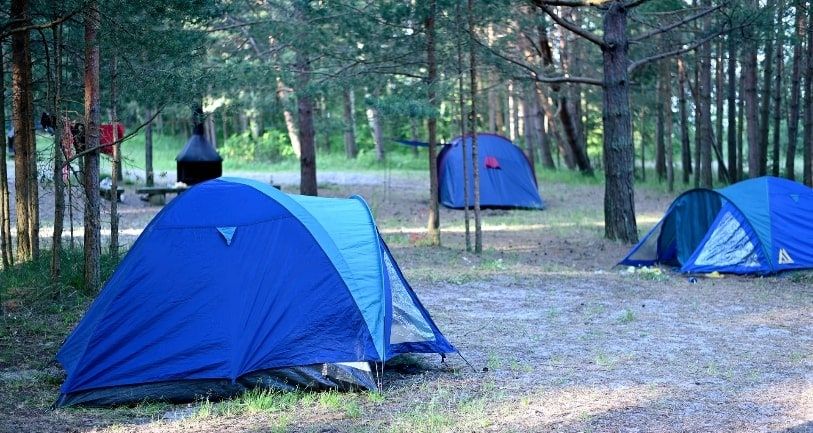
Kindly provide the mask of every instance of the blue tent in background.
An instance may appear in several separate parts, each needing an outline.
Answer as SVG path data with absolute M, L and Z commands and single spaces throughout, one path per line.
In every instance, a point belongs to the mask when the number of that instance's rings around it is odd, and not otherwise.
M 221 178 L 199 184 L 172 201 L 150 222 L 71 335 L 67 339 L 56 357 L 68 373 L 57 405 L 110 405 L 152 400 L 187 401 L 202 396 L 229 396 L 254 386 L 316 388 L 376 388 L 369 363 L 381 363 L 404 352 L 446 353 L 455 351 L 418 300 L 380 236 L 366 203 L 359 197 L 336 199 L 288 195 L 260 182 L 234 178 Z
M 762 177 L 743 181 L 721 189 L 694 189 L 679 196 L 671 205 L 662 219 L 628 254 L 620 263 L 624 265 L 645 266 L 661 263 L 678 266 L 682 272 L 723 272 L 739 274 L 768 274 L 786 270 L 813 268 L 813 190 L 799 183 L 775 177 Z
M 539 193 L 536 178 L 531 165 L 522 150 L 505 137 L 488 133 L 478 133 L 477 137 L 478 147 L 478 163 L 480 171 L 480 205 L 485 208 L 517 208 L 544 209 L 544 203 Z M 444 146 L 438 156 L 439 196 L 440 202 L 447 208 L 464 208 L 463 153 L 461 148 L 464 144 L 463 138 L 459 137 Z M 474 206 L 473 169 L 468 169 L 469 187 L 469 205 Z M 465 141 L 467 155 L 466 160 L 471 165 L 472 158 L 471 135 Z

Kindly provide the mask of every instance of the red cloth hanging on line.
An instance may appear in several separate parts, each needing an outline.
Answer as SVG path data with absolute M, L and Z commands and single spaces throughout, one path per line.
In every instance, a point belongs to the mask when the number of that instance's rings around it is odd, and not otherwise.
M 100 125 L 100 144 L 101 146 L 100 151 L 105 154 L 112 156 L 113 152 L 114 134 L 113 124 L 108 123 Z M 119 140 L 124 137 L 125 131 L 123 124 L 116 122 L 117 136 L 115 137 Z

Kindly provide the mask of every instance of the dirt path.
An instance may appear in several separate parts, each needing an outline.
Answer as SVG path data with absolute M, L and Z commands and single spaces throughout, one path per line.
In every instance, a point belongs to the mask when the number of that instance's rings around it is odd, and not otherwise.
M 425 247 L 425 181 L 410 175 L 396 180 L 351 184 L 323 181 L 319 194 L 336 197 L 360 192 L 372 206 L 382 232 L 405 273 L 443 331 L 474 366 L 474 372 L 458 357 L 450 357 L 444 366 L 436 356 L 418 358 L 429 369 L 419 374 L 390 374 L 382 398 L 359 393 L 338 396 L 335 404 L 325 397 L 305 398 L 281 409 L 229 413 L 224 405 L 152 406 L 111 410 L 49 410 L 63 376 L 51 358 L 87 301 L 61 312 L 32 308 L 1 316 L 0 326 L 16 347 L 0 354 L 0 431 L 59 431 L 162 432 L 166 431 L 429 432 L 443 431 L 550 432 L 813 432 L 813 286 L 809 275 L 789 274 L 771 278 L 701 278 L 694 282 L 679 274 L 632 273 L 611 268 L 628 247 L 602 239 L 601 186 L 541 185 L 548 208 L 544 211 L 486 211 L 484 226 L 486 252 L 479 258 L 464 251 L 462 212 L 442 210 L 443 248 Z M 669 197 L 641 190 L 637 195 L 640 225 L 652 226 L 669 202 Z M 141 204 L 124 202 L 123 225 L 136 232 L 158 209 Z

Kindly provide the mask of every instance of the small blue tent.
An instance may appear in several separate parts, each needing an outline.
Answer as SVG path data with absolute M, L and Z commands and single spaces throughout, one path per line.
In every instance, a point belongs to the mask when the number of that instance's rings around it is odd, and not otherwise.
M 67 373 L 57 405 L 107 405 L 152 400 L 188 401 L 201 396 L 229 396 L 253 386 L 321 388 L 325 387 L 375 387 L 368 363 L 382 363 L 394 356 L 405 352 L 444 353 L 455 352 L 419 301 L 380 236 L 366 203 L 359 197 L 336 199 L 288 195 L 260 182 L 234 178 L 219 178 L 199 184 L 172 201 L 150 222 L 56 356 Z
M 762 177 L 743 181 L 721 189 L 695 189 L 682 194 L 673 202 L 660 222 L 635 246 L 619 264 L 637 266 L 645 266 L 660 263 L 678 266 L 682 272 L 722 272 L 740 274 L 768 274 L 786 270 L 813 268 L 813 190 L 799 183 L 775 177 Z
M 539 194 L 536 178 L 531 165 L 522 150 L 505 137 L 488 133 L 478 133 L 477 137 L 478 149 L 478 163 L 480 171 L 480 205 L 485 208 L 518 208 L 541 209 L 545 206 Z M 471 135 L 464 140 L 460 136 L 443 147 L 438 156 L 439 195 L 440 203 L 447 207 L 459 209 L 464 207 L 463 159 L 462 146 L 466 145 L 466 162 L 471 165 L 472 157 Z M 473 170 L 469 169 L 467 174 L 469 181 L 469 205 L 474 206 Z

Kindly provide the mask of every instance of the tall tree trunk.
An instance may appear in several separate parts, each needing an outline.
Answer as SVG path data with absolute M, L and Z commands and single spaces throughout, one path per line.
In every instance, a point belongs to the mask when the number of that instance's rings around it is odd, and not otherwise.
M 490 132 L 497 133 L 497 93 L 494 85 L 493 80 L 487 80 L 487 103 L 488 125 L 488 131 Z
M 146 186 L 151 188 L 154 184 L 153 155 L 153 122 L 148 119 L 153 119 L 153 109 L 149 108 L 146 111 L 146 116 L 148 120 L 145 126 L 145 168 Z
M 529 92 L 525 92 L 525 96 L 522 102 L 523 106 L 525 129 L 524 142 L 525 154 L 531 165 L 532 171 L 535 171 L 535 143 L 536 139 L 535 134 L 534 115 L 531 111 L 529 97 Z
M 585 149 L 581 146 L 579 134 L 579 123 L 582 120 L 576 117 L 567 96 L 567 92 L 557 84 L 551 84 L 550 88 L 556 95 L 558 102 L 558 111 L 559 117 L 569 150 L 568 153 L 572 155 L 575 164 L 583 174 L 593 176 L 593 169 Z M 551 45 L 545 28 L 540 26 L 538 33 L 540 47 L 543 66 L 551 68 L 554 64 Z M 567 68 L 569 65 L 565 57 L 563 60 L 563 68 Z M 566 54 L 566 47 L 563 47 L 562 53 Z
M 700 150 L 699 154 L 700 158 L 698 162 L 700 187 L 711 188 L 713 183 L 711 156 L 713 135 L 711 117 L 711 42 L 700 45 L 698 52 L 698 72 L 696 106 L 698 111 L 697 126 L 699 132 L 697 145 Z M 704 31 L 708 32 L 711 26 L 710 17 L 702 18 Z M 704 0 L 702 3 L 705 8 L 710 6 L 710 0 Z
M 807 32 L 807 51 L 804 75 L 804 133 L 803 140 L 804 144 L 803 155 L 803 180 L 805 185 L 809 186 L 813 186 L 813 95 L 810 93 L 813 92 L 813 32 L 808 27 Z M 813 7 L 808 6 L 808 25 L 813 23 Z
M 671 101 L 672 93 L 671 75 L 673 67 L 672 59 L 664 61 L 665 73 L 662 75 L 666 78 L 665 83 L 664 95 L 667 96 L 666 100 L 664 116 L 665 144 L 665 151 L 666 176 L 668 191 L 673 193 L 674 189 L 674 169 L 673 156 L 674 152 L 673 145 L 673 114 Z
M 737 94 L 737 77 L 736 73 L 737 67 L 737 47 L 735 39 L 732 35 L 728 35 L 728 65 L 727 72 L 728 76 L 727 89 L 727 114 L 728 124 L 727 128 L 728 164 L 730 182 L 734 183 L 738 181 L 740 174 L 737 168 Z
M 4 130 L 0 139 L 0 254 L 4 271 L 13 264 L 13 249 L 11 233 L 10 218 L 10 195 L 6 159 L 7 146 L 6 139 L 6 134 Z M 5 109 L 5 65 L 3 53 L 3 44 L 0 40 L 0 125 L 5 125 L 6 118 Z
M 765 45 L 764 58 L 762 66 L 763 76 L 762 95 L 760 99 L 759 139 L 760 145 L 758 158 L 759 156 L 759 176 L 765 176 L 767 173 L 767 159 L 769 143 L 770 111 L 770 106 L 772 102 L 771 93 L 772 88 L 773 70 L 774 55 L 773 50 L 773 43 L 775 28 L 767 32 Z
M 671 96 L 667 92 L 667 82 L 671 80 L 668 67 L 670 62 L 663 60 L 659 66 L 657 106 L 656 136 L 655 169 L 658 181 L 662 181 L 666 177 L 665 136 L 667 133 L 665 130 L 665 118 L 667 109 L 671 104 Z
M 311 69 L 308 55 L 300 51 L 296 55 L 297 88 L 300 93 L 297 96 L 298 118 L 298 128 L 300 148 L 300 194 L 314 196 L 318 195 L 316 166 L 315 135 L 313 120 L 313 103 L 312 96 L 306 93 L 310 78 Z
M 518 121 L 517 96 L 515 93 L 515 85 L 513 81 L 509 81 L 508 86 L 508 136 L 512 142 L 518 139 Z
M 469 129 L 471 133 L 472 149 L 472 156 L 474 199 L 475 245 L 474 250 L 475 254 L 482 254 L 482 234 L 480 200 L 480 184 L 479 153 L 477 135 L 477 112 L 476 108 L 477 86 L 475 44 L 473 39 L 475 30 L 474 19 L 473 0 L 468 0 L 467 5 L 468 31 L 471 38 L 469 45 L 470 102 L 471 106 L 470 115 L 470 119 L 471 125 Z
M 277 78 L 276 84 L 277 88 L 277 96 L 283 108 L 283 114 L 286 127 L 293 151 L 296 156 L 301 158 L 301 150 L 300 135 L 297 124 L 297 120 L 290 108 L 290 96 L 291 90 L 284 84 L 280 78 Z M 247 129 L 247 120 L 245 113 L 241 113 L 241 133 Z
M 99 172 L 100 118 L 99 75 L 99 47 L 98 34 L 100 14 L 98 1 L 91 0 L 86 3 L 84 21 L 85 33 L 84 37 L 85 49 L 84 90 L 85 125 L 85 148 L 90 151 L 84 156 L 83 175 L 85 198 L 84 223 L 84 277 L 85 289 L 89 292 L 94 292 L 100 288 L 100 262 L 101 248 L 100 225 Z
M 20 261 L 27 261 L 34 258 L 36 248 L 34 239 L 39 237 L 33 230 L 35 218 L 33 212 L 33 203 L 37 198 L 31 186 L 37 187 L 36 163 L 36 150 L 34 146 L 33 124 L 30 43 L 29 31 L 23 30 L 12 33 L 12 109 L 14 136 L 15 166 L 15 194 L 17 225 L 17 256 Z M 30 6 L 28 0 L 14 0 L 11 4 L 11 18 L 15 29 L 30 25 Z
M 603 87 L 603 122 L 604 126 L 603 145 L 605 176 L 605 195 L 604 200 L 605 222 L 605 235 L 608 239 L 634 243 L 638 238 L 635 216 L 634 187 L 633 149 L 629 95 L 629 81 L 627 69 L 629 62 L 628 52 L 629 44 L 626 32 L 627 26 L 627 11 L 622 1 L 612 1 L 607 6 L 603 21 L 604 43 L 602 47 L 604 76 Z
M 715 139 L 721 156 L 724 149 L 723 142 L 723 130 L 724 96 L 725 91 L 724 86 L 724 66 L 723 62 L 724 54 L 724 49 L 723 40 L 721 37 L 717 45 L 717 56 L 715 62 L 715 77 L 716 81 L 715 86 Z M 723 170 L 724 167 L 718 163 L 717 172 L 717 177 L 720 182 L 727 180 Z
M 738 174 L 739 179 L 745 179 L 744 170 L 744 160 L 745 156 L 744 151 L 745 102 L 744 94 L 745 82 L 744 76 L 742 73 L 739 81 L 740 91 L 740 97 L 738 101 L 737 118 L 737 166 L 736 170 Z
M 111 233 L 109 251 L 114 261 L 117 262 L 119 257 L 119 225 L 118 202 L 118 174 L 120 170 L 121 164 L 120 148 L 117 124 L 118 120 L 117 111 L 118 98 L 116 85 L 117 75 L 117 60 L 114 53 L 110 61 L 111 68 L 110 87 L 111 107 L 110 111 L 111 123 L 113 126 L 113 153 L 111 163 L 111 181 L 110 210 L 111 214 L 110 225 Z M 209 115 L 206 120 L 211 121 L 213 115 Z
M 531 97 L 532 110 L 535 122 L 534 124 L 537 132 L 540 155 L 542 166 L 549 169 L 554 169 L 555 166 L 552 155 L 549 137 L 545 129 L 545 114 L 541 107 L 541 100 L 542 96 L 539 91 L 538 87 L 534 84 L 532 88 L 533 91 Z
M 795 4 L 795 24 L 793 48 L 793 54 L 791 84 L 791 88 L 787 126 L 788 132 L 788 141 L 785 165 L 785 175 L 788 179 L 795 180 L 795 162 L 799 123 L 799 113 L 800 91 L 802 60 L 804 55 L 802 49 L 806 23 L 804 11 L 804 0 L 797 0 Z
M 434 115 L 430 115 L 427 120 L 428 140 L 428 160 L 430 179 L 430 195 L 429 212 L 427 224 L 427 230 L 431 245 L 441 245 L 439 202 L 439 188 L 437 162 L 437 119 Z M 436 0 L 430 0 L 428 14 L 424 23 L 427 37 L 427 66 L 428 70 L 427 83 L 427 99 L 431 107 L 437 107 L 436 92 L 437 69 L 435 39 L 436 33 L 435 27 L 436 13 Z
M 54 61 L 53 92 L 51 104 L 51 111 L 54 117 L 54 160 L 53 171 L 54 193 L 54 226 L 51 249 L 51 279 L 54 284 L 59 284 L 61 273 L 62 234 L 64 225 L 65 203 L 65 184 L 63 178 L 63 167 L 65 159 L 64 150 L 62 144 L 63 120 L 61 113 L 62 83 L 62 26 L 57 26 L 52 29 L 54 45 Z
M 784 59 L 783 55 L 784 47 L 784 28 L 782 19 L 783 13 L 784 2 L 780 1 L 776 19 L 777 35 L 776 52 L 775 56 L 776 70 L 774 80 L 773 101 L 774 105 L 773 122 L 773 144 L 771 162 L 771 172 L 772 176 L 778 177 L 780 173 L 780 133 L 782 102 L 782 75 L 784 72 Z
M 462 169 L 464 204 L 465 248 L 468 253 L 472 250 L 470 228 L 469 177 L 470 164 L 468 160 L 468 153 L 465 145 L 467 133 L 466 126 L 466 115 L 464 85 L 465 76 L 463 56 L 463 39 L 464 29 L 459 28 L 455 33 L 456 37 L 457 70 L 459 114 L 459 124 L 461 141 Z M 512 141 L 516 139 L 516 130 L 518 122 L 518 114 L 513 82 L 509 81 L 508 87 L 509 131 Z M 455 18 L 459 27 L 464 27 L 460 2 L 455 1 Z
M 366 111 L 366 113 L 373 137 L 376 155 L 376 160 L 380 162 L 384 161 L 385 157 L 383 138 L 383 134 L 380 110 L 374 105 L 369 105 Z M 375 91 L 371 96 L 375 100 L 374 104 L 378 102 L 378 91 Z
M 744 42 L 743 53 L 743 98 L 745 102 L 747 121 L 748 151 L 748 163 L 749 177 L 754 178 L 760 176 L 760 162 L 761 148 L 759 122 L 759 109 L 757 97 L 757 52 L 755 44 L 750 38 Z
M 343 103 L 344 121 L 345 125 L 344 132 L 345 151 L 347 159 L 352 159 L 356 158 L 358 152 L 356 140 L 355 121 L 355 93 L 352 88 L 348 87 L 343 91 Z
M 679 85 L 679 110 L 681 137 L 681 158 L 682 180 L 685 185 L 689 184 L 692 171 L 692 160 L 689 136 L 688 119 L 688 113 L 686 97 L 686 77 L 685 64 L 682 58 L 677 58 Z

